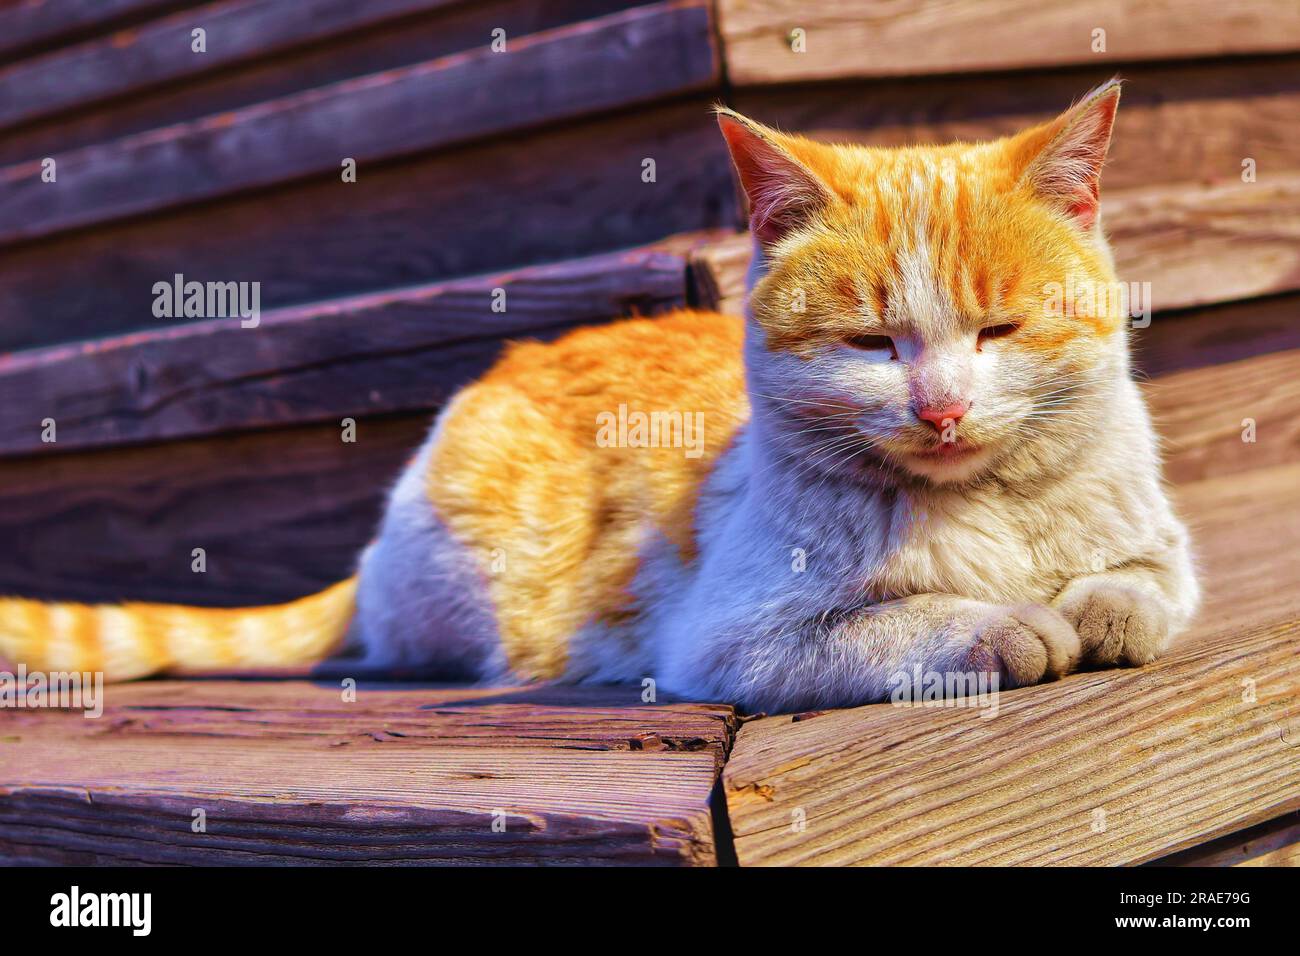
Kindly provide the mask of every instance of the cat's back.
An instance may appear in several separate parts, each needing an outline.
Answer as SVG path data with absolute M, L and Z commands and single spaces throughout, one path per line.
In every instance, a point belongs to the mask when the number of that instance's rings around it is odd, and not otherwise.
M 682 311 L 652 319 L 634 319 L 576 330 L 550 343 L 513 343 L 489 372 L 456 395 L 440 418 L 427 462 L 425 490 L 438 518 L 481 567 L 488 582 L 504 647 L 512 669 L 522 676 L 555 677 L 565 669 L 568 637 L 589 622 L 615 622 L 631 612 L 627 591 L 644 545 L 658 532 L 667 537 L 689 561 L 694 547 L 694 510 L 699 487 L 748 414 L 741 355 L 743 319 L 714 313 Z

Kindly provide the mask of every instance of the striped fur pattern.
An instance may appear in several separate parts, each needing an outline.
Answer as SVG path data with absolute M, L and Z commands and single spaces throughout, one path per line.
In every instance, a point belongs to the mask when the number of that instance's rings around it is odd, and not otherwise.
M 345 639 L 374 665 L 431 667 L 483 681 L 653 681 L 669 691 L 770 711 L 882 700 L 901 672 L 990 673 L 1012 687 L 1054 678 L 1079 667 L 1145 663 L 1160 654 L 1193 616 L 1199 596 L 1187 536 L 1163 490 L 1155 435 L 1129 369 L 1126 315 L 1112 296 L 1052 295 L 1053 288 L 1108 290 L 1117 280 L 1098 214 L 1099 181 L 1120 92 L 1112 82 L 1053 121 L 996 142 L 887 150 L 825 145 L 770 129 L 725 109 L 718 118 L 750 206 L 755 252 L 746 317 L 689 311 L 576 331 L 550 344 L 520 343 L 450 403 L 394 491 L 380 535 L 362 556 L 354 606 L 352 582 L 282 608 L 216 611 L 136 605 L 92 608 L 13 601 L 0 604 L 0 653 L 34 666 L 99 667 L 120 678 L 175 666 L 312 660 Z

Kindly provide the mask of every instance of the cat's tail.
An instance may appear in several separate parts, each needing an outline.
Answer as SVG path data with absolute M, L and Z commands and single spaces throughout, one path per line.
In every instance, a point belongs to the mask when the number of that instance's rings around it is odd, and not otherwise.
M 206 608 L 149 603 L 98 604 L 50 603 L 18 598 L 0 598 L 0 658 L 15 666 L 24 665 L 29 672 L 102 672 L 106 681 L 126 680 L 164 671 L 197 672 L 294 666 L 319 662 L 341 646 L 353 612 L 357 578 L 352 577 L 315 594 L 281 605 L 241 608 Z

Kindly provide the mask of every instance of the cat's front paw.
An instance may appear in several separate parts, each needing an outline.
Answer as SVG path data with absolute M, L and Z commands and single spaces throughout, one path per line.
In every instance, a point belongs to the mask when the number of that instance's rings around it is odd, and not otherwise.
M 1139 588 L 1120 583 L 1095 579 L 1075 582 L 1059 598 L 1055 606 L 1078 633 L 1085 663 L 1097 665 L 1146 664 L 1158 657 L 1168 644 L 1171 630 L 1165 607 Z
M 983 619 L 975 626 L 974 639 L 967 656 L 967 664 L 974 672 L 999 672 L 1008 687 L 1021 687 L 1060 677 L 1074 669 L 1080 657 L 1080 639 L 1067 620 L 1049 606 L 1035 604 L 1001 608 Z

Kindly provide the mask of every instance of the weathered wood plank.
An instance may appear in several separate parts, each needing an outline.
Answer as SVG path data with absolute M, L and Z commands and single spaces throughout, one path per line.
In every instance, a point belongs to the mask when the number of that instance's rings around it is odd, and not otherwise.
M 699 99 L 553 128 L 496 142 L 377 166 L 361 164 L 356 183 L 341 183 L 337 174 L 252 196 L 65 235 L 7 250 L 0 276 L 0 351 L 110 335 L 173 322 L 152 316 L 153 285 L 178 273 L 197 281 L 259 281 L 263 309 L 570 258 L 652 242 L 683 231 L 738 225 L 725 148 L 710 117 L 708 100 Z M 656 160 L 656 180 L 645 183 L 641 173 L 646 157 Z
M 1180 641 L 1184 647 L 1212 643 L 1224 634 L 1283 621 L 1300 621 L 1300 565 L 1277 558 L 1300 551 L 1300 513 L 1293 502 L 1300 490 L 1300 466 L 1294 451 L 1289 463 L 1175 485 L 1175 501 L 1192 534 L 1194 549 L 1202 570 L 1203 600 L 1194 628 Z
M 20 0 L 0 10 L 0 57 L 12 57 L 31 49 L 69 41 L 91 32 L 112 29 L 124 23 L 167 12 L 183 5 L 185 0 Z
M 1038 864 L 1113 865 L 1146 861 L 1300 807 L 1300 681 L 1293 663 L 1300 646 L 1300 625 L 1289 623 L 1229 634 L 1209 645 L 1178 652 L 1147 668 L 1073 676 L 1057 683 L 1000 695 L 996 717 L 982 720 L 980 709 L 925 709 L 882 705 L 827 713 L 802 721 L 771 717 L 742 725 L 724 780 L 740 864 Z M 1248 680 L 1257 690 L 1252 703 L 1242 689 Z
M 0 743 L 0 858 L 6 862 L 223 863 L 615 863 L 712 865 L 716 860 L 709 799 L 734 726 L 730 707 L 704 704 L 642 704 L 640 687 L 583 689 L 511 688 L 358 688 L 355 702 L 345 703 L 337 683 L 180 681 L 112 686 L 101 718 L 86 720 L 80 712 L 23 711 Z M 193 833 L 194 810 L 205 811 L 206 832 Z
M 125 598 L 229 606 L 271 603 L 316 591 L 352 573 L 361 550 L 376 530 L 386 492 L 427 431 L 431 416 L 419 414 L 358 421 L 355 443 L 344 443 L 338 425 L 307 426 L 103 451 L 13 459 L 0 464 L 0 593 L 64 600 L 117 601 Z M 193 573 L 191 551 L 200 546 L 207 552 L 207 572 Z
M 1300 294 L 1294 293 L 1178 312 L 1165 312 L 1154 315 L 1148 327 L 1133 330 L 1131 340 L 1135 365 L 1141 375 L 1154 377 L 1214 364 L 1238 361 L 1273 352 L 1300 349 Z
M 1149 866 L 1250 867 L 1300 866 L 1300 816 L 1292 814 L 1286 816 L 1152 862 Z
M 1134 61 L 1300 50 L 1300 9 L 1287 0 L 1247 0 L 1227 6 L 1212 0 L 1183 0 L 1179 3 L 1107 2 L 1103 0 L 924 0 L 903 5 L 885 0 L 821 0 L 813 4 L 791 0 L 719 0 L 719 24 L 730 81 L 740 85 L 862 77 L 1019 69 L 1091 62 L 1118 64 Z M 804 30 L 804 52 L 794 52 L 792 30 Z M 1097 48 L 1095 30 L 1105 30 L 1104 49 Z
M 493 687 L 425 684 L 359 683 L 356 700 L 344 701 L 340 688 L 343 675 L 365 680 L 341 661 L 334 679 L 248 680 L 218 679 L 162 680 L 113 685 L 106 690 L 102 716 L 88 721 L 79 710 L 14 710 L 7 715 L 6 732 L 34 742 L 54 738 L 84 740 L 89 747 L 105 737 L 182 738 L 196 735 L 266 742 L 286 739 L 328 750 L 340 747 L 371 748 L 382 743 L 397 752 L 424 747 L 492 747 L 634 751 L 657 750 L 710 754 L 718 770 L 722 769 L 735 723 L 731 706 L 683 701 L 660 695 L 656 704 L 643 703 L 641 685 Z
M 520 38 L 501 55 L 486 47 L 378 75 L 362 77 L 235 111 L 56 156 L 59 173 L 56 183 L 43 182 L 38 160 L 0 169 L 0 244 L 31 239 L 65 230 L 315 175 L 337 174 L 344 156 L 362 163 L 450 146 L 496 134 L 701 90 L 718 80 L 709 7 L 699 0 L 678 0 Z
M 1171 481 L 1182 482 L 1237 473 L 1300 460 L 1300 425 L 1293 412 L 1300 398 L 1300 351 L 1295 349 L 1199 369 L 1182 371 L 1153 380 L 1145 389 L 1157 428 L 1165 441 L 1166 474 Z
M 472 3 L 426 5 L 427 11 L 329 37 L 329 41 L 281 50 L 274 57 L 250 59 L 111 100 L 67 112 L 42 116 L 9 129 L 0 141 L 0 166 L 43 157 L 213 114 L 223 113 L 357 76 L 388 71 L 486 45 L 496 27 L 504 30 L 510 39 L 614 12 L 626 6 L 617 0 L 482 0 Z M 345 4 L 332 0 L 322 0 L 357 12 L 370 9 L 370 4 Z
M 501 350 L 501 339 L 554 332 L 579 323 L 604 321 L 631 314 L 651 314 L 686 302 L 684 257 L 646 248 L 506 273 L 377 293 L 266 313 L 255 328 L 242 328 L 240 318 L 217 319 L 97 341 L 0 356 L 0 456 L 198 435 L 228 430 L 438 407 L 455 389 L 483 372 Z M 57 443 L 41 442 L 43 419 L 57 423 Z
M 1300 110 L 1300 56 L 1230 59 L 1183 64 L 1131 64 L 1123 67 L 1124 92 L 1104 172 L 1105 191 L 1172 183 L 1240 181 L 1243 159 L 1252 158 L 1261 178 L 1300 167 L 1291 133 Z M 950 76 L 738 89 L 729 100 L 736 109 L 763 122 L 829 142 L 885 147 L 994 139 L 1053 118 L 1085 92 L 1115 75 L 1115 67 L 1093 66 L 1024 74 L 973 75 L 955 83 Z
M 1228 182 L 1208 186 L 1188 183 L 1110 192 L 1103 197 L 1103 223 L 1115 251 L 1117 274 L 1123 282 L 1149 283 L 1153 311 L 1164 311 L 1300 290 L 1300 172 L 1282 172 L 1252 183 Z M 695 250 L 692 261 L 702 298 L 723 312 L 742 312 L 745 275 L 752 247 L 748 235 L 738 234 L 725 242 Z
M 97 102 L 234 65 L 249 59 L 272 56 L 301 45 L 332 38 L 347 31 L 362 30 L 389 20 L 450 5 L 459 0 L 371 0 L 365 4 L 340 3 L 335 0 L 300 0 L 289 5 L 275 0 L 234 0 L 172 15 L 34 59 L 24 60 L 0 72 L 0 129 L 74 107 L 82 109 Z M 191 31 L 197 27 L 205 30 L 205 52 L 196 55 L 191 46 Z
M 1177 498 L 1193 529 L 1208 594 L 1195 628 L 1169 656 L 1145 668 L 1072 675 L 1061 682 L 1000 694 L 996 716 L 986 720 L 978 709 L 873 706 L 823 714 L 812 719 L 766 718 L 743 725 L 724 778 L 741 863 L 1117 864 L 1151 860 L 1300 807 L 1300 615 L 1300 564 L 1275 559 L 1300 547 L 1300 464 L 1294 463 L 1181 486 Z

